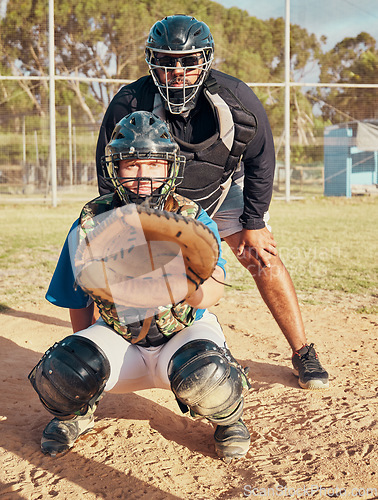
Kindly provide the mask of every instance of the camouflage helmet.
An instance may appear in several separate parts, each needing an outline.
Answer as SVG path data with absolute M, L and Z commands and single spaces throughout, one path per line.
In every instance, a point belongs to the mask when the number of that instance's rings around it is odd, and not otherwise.
M 179 146 L 174 140 L 165 122 L 152 113 L 145 111 L 136 111 L 121 119 L 115 127 L 110 140 L 105 149 L 105 155 L 102 159 L 102 163 L 105 177 L 110 179 L 121 201 L 125 203 L 142 203 L 147 197 L 139 194 L 139 184 L 142 180 L 150 182 L 158 180 L 163 184 L 156 190 L 152 191 L 149 200 L 150 206 L 157 208 L 163 208 L 165 201 L 169 194 L 182 179 L 185 158 L 179 155 Z M 119 177 L 119 161 L 128 159 L 149 160 L 153 159 L 160 160 L 166 160 L 168 164 L 167 176 L 162 178 L 139 177 L 123 178 Z M 127 188 L 127 183 L 138 180 L 138 189 L 136 193 Z

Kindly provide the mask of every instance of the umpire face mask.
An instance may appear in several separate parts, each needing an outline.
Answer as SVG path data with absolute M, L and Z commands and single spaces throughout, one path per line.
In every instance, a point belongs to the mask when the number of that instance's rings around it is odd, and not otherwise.
M 174 114 L 180 114 L 194 108 L 198 99 L 199 91 L 209 71 L 212 60 L 211 56 L 204 50 L 197 51 L 173 53 L 169 51 L 161 51 L 157 52 L 151 49 L 146 49 L 146 60 L 149 66 L 152 78 L 166 104 L 168 111 Z

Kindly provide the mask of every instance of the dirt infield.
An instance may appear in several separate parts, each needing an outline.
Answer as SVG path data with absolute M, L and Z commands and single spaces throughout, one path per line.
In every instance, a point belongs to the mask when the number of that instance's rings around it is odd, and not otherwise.
M 245 421 L 252 434 L 252 445 L 246 458 L 227 465 L 217 459 L 214 450 L 211 425 L 182 415 L 171 393 L 163 390 L 150 390 L 128 395 L 106 395 L 99 405 L 94 431 L 80 439 L 68 454 L 56 459 L 42 455 L 39 448 L 41 433 L 51 416 L 43 409 L 26 376 L 45 350 L 54 342 L 71 333 L 67 311 L 42 303 L 2 312 L 0 346 L 1 357 L 0 460 L 0 499 L 7 499 L 132 499 L 225 499 L 282 496 L 296 498 L 347 497 L 378 498 L 378 442 L 377 421 L 378 383 L 376 374 L 378 354 L 378 315 L 357 313 L 354 299 L 332 295 L 323 298 L 323 305 L 302 305 L 309 341 L 314 342 L 331 377 L 330 390 L 310 392 L 300 389 L 291 371 L 290 353 L 287 343 L 260 298 L 253 298 L 242 292 L 234 292 L 213 308 L 222 325 L 234 356 L 250 368 L 252 389 L 246 397 Z

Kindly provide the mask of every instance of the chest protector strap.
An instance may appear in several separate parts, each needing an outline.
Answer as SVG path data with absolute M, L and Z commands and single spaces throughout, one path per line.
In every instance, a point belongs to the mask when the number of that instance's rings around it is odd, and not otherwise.
M 241 160 L 246 147 L 253 139 L 256 133 L 257 121 L 254 115 L 248 110 L 243 105 L 230 89 L 219 86 L 214 77 L 209 77 L 205 83 L 204 94 L 211 107 L 216 118 L 218 133 L 199 144 L 191 144 L 174 137 L 180 146 L 181 153 L 186 156 L 186 163 L 184 180 L 178 188 L 177 192 L 199 203 L 202 207 L 211 217 L 215 214 L 225 198 L 231 185 L 233 174 L 241 168 Z M 165 109 L 160 96 L 156 93 L 153 112 L 162 119 L 166 120 Z

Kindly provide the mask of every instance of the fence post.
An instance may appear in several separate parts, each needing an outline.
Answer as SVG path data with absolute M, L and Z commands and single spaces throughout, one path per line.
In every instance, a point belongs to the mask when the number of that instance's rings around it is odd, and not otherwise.
M 73 150 L 72 143 L 72 122 L 71 109 L 71 105 L 68 105 L 68 135 L 69 161 L 69 175 L 70 187 L 72 191 L 73 181 L 73 157 L 72 150 Z
M 73 133 L 73 166 L 75 174 L 74 179 L 75 177 L 75 182 L 78 184 L 80 184 L 79 175 L 77 165 L 77 156 L 76 137 L 76 127 L 74 126 L 72 127 Z
M 286 0 L 285 25 L 285 112 L 284 110 L 285 115 L 284 119 L 285 121 L 285 198 L 288 203 L 290 200 L 290 0 Z
M 56 125 L 55 102 L 55 48 L 54 25 L 54 0 L 49 0 L 49 104 L 50 138 L 50 160 L 51 172 L 52 204 L 53 208 L 57 206 L 57 179 L 56 144 Z
M 25 170 L 26 164 L 26 131 L 25 116 L 23 116 L 22 129 L 23 147 L 23 167 Z

